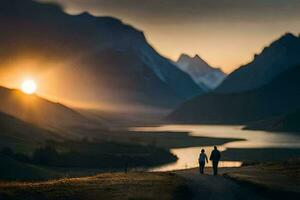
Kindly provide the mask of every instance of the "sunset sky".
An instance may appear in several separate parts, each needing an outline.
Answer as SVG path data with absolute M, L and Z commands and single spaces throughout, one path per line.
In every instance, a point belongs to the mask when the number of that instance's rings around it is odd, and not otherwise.
M 38 0 L 41 1 L 51 1 L 61 3 L 67 12 L 74 14 L 80 13 L 86 11 L 98 16 L 114 16 L 144 31 L 148 40 L 159 52 L 165 56 L 175 60 L 182 53 L 186 53 L 192 56 L 198 54 L 212 65 L 216 67 L 221 67 L 224 71 L 229 72 L 241 65 L 250 61 L 255 53 L 259 53 L 263 47 L 286 32 L 291 32 L 298 35 L 300 31 L 300 1 L 298 0 L 229 0 L 124 0 Z

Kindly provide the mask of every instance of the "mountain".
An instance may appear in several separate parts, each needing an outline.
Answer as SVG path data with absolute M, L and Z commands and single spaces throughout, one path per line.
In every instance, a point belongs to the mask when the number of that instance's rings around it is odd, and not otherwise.
M 202 59 L 197 55 L 196 54 L 193 58 L 185 54 L 182 54 L 177 61 L 176 64 L 181 70 L 189 74 L 196 83 L 201 87 L 206 87 L 209 89 L 213 89 L 220 85 L 225 78 L 226 78 L 226 74 L 220 69 L 211 67 L 207 62 Z
M 89 107 L 101 107 L 101 109 L 129 110 L 140 109 L 157 110 L 172 108 L 187 99 L 204 92 L 188 75 L 180 70 L 171 62 L 157 53 L 148 43 L 143 32 L 123 23 L 117 19 L 109 17 L 96 17 L 86 13 L 75 15 L 66 14 L 59 5 L 51 4 L 43 4 L 28 0 L 2 0 L 0 4 L 0 44 L 6 48 L 0 52 L 1 67 L 16 66 L 14 60 L 19 63 L 28 60 L 32 63 L 38 63 L 35 70 L 44 75 L 43 82 L 50 82 L 50 86 L 45 84 L 44 89 L 51 91 L 51 95 L 73 102 L 78 102 Z M 18 31 L 14 28 L 18 26 Z
M 61 104 L 52 102 L 42 98 L 36 95 L 28 95 L 23 93 L 18 90 L 10 89 L 4 87 L 0 87 L 0 112 L 10 115 L 22 120 L 42 127 L 51 128 L 66 128 L 77 125 L 76 126 L 88 124 L 90 121 L 80 114 L 73 110 Z
M 169 116 L 169 119 L 173 121 L 187 123 L 211 123 L 234 124 L 243 124 L 268 118 L 286 113 L 293 112 L 300 108 L 300 64 L 283 72 L 268 84 L 254 90 L 244 92 L 227 94 L 211 93 L 201 96 L 192 99 L 183 104 Z
M 216 90 L 216 92 L 223 93 L 227 93 L 240 92 L 254 89 L 266 84 L 281 73 L 286 70 L 290 68 L 300 64 L 300 38 L 290 33 L 287 33 L 274 42 L 269 46 L 263 49 L 263 50 L 259 55 L 255 55 L 253 61 L 246 65 L 242 66 L 229 75 L 224 81 Z
M 41 128 L 37 126 L 23 121 L 11 116 L 4 113 L 0 112 L 0 148 L 7 147 L 22 149 L 26 148 L 28 151 L 28 148 L 34 148 L 34 145 L 40 144 L 45 141 L 47 140 L 54 139 L 56 140 L 62 138 L 62 137 L 53 132 Z
M 295 132 L 299 133 L 300 131 L 300 110 L 299 110 L 283 115 L 277 116 L 267 119 L 252 123 L 245 127 L 245 129 L 260 130 L 272 131 L 287 132 Z

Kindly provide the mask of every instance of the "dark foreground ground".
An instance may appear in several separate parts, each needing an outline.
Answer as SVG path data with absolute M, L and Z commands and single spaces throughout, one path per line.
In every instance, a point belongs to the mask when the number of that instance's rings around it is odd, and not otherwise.
M 251 166 L 247 166 L 225 173 L 224 176 L 232 179 L 240 183 L 244 183 L 251 186 L 252 185 L 258 191 L 270 198 L 277 199 L 300 199 L 300 159 L 295 160 L 291 160 L 278 162 L 273 162 L 261 164 Z
M 3 200 L 91 200 L 110 199 L 114 200 L 124 199 L 128 200 L 141 199 L 159 199 L 163 200 L 176 199 L 189 199 L 189 192 L 184 179 L 173 174 L 169 173 L 148 173 L 105 173 L 90 177 L 80 178 L 64 179 L 53 181 L 30 183 L 0 183 L 0 199 Z
M 191 192 L 192 192 L 192 199 L 196 199 L 223 200 L 237 200 L 241 199 L 254 200 L 258 200 L 265 199 L 261 194 L 257 193 L 254 188 L 253 188 L 230 179 L 223 176 L 215 176 L 211 175 L 212 171 L 211 169 L 206 169 L 206 174 L 202 175 L 199 174 L 198 169 L 194 169 L 190 170 L 185 170 L 176 172 L 177 175 L 186 179 Z M 222 175 L 226 169 L 222 169 L 220 171 Z
M 222 200 L 243 199 L 255 200 L 260 199 L 300 199 L 300 160 L 291 160 L 287 161 L 265 163 L 237 168 L 221 168 L 219 171 L 221 176 L 212 176 L 212 169 L 207 167 L 205 175 L 199 175 L 198 169 L 194 169 L 177 171 L 176 174 L 188 180 L 188 185 L 192 193 L 193 199 L 218 199 Z
M 300 195 L 300 175 L 299 177 L 300 164 L 300 160 L 290 160 L 290 161 L 266 163 L 238 168 L 224 168 L 220 169 L 220 176 L 211 176 L 211 168 L 206 168 L 206 175 L 199 175 L 198 169 L 193 169 L 162 173 L 139 172 L 121 173 L 103 173 L 96 176 L 66 179 L 42 182 L 4 182 L 0 183 L 0 200 L 81 200 L 116 199 L 158 199 L 162 200 L 177 199 L 223 199 L 221 200 L 242 199 L 299 199 Z

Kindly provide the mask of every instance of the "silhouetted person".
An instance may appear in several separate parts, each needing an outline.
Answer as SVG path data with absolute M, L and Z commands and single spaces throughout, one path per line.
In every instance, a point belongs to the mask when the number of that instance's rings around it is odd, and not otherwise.
M 124 167 L 124 173 L 127 174 L 128 172 L 128 162 L 126 160 Z
M 213 174 L 216 175 L 218 174 L 218 164 L 220 160 L 221 156 L 221 154 L 219 150 L 218 150 L 216 146 L 214 146 L 214 149 L 211 154 L 210 159 L 212 161 L 213 167 Z
M 202 149 L 200 154 L 199 156 L 198 163 L 199 161 L 199 166 L 200 174 L 203 174 L 204 173 L 205 163 L 206 161 L 208 164 L 208 159 L 206 153 L 205 155 L 205 151 L 206 150 Z

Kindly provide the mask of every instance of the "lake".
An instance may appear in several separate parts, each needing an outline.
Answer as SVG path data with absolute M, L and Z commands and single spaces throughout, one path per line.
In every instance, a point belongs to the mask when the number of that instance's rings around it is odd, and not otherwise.
M 164 131 L 173 132 L 188 132 L 192 136 L 197 136 L 219 138 L 237 138 L 244 139 L 244 141 L 240 141 L 230 142 L 223 145 L 219 145 L 218 148 L 220 151 L 224 151 L 228 148 L 300 148 L 300 136 L 294 134 L 284 133 L 275 133 L 264 131 L 242 130 L 243 126 L 227 126 L 205 125 L 164 125 L 156 127 L 137 127 L 129 129 L 133 131 L 154 132 L 160 132 Z M 203 146 L 203 147 L 176 148 L 169 150 L 178 157 L 177 162 L 154 168 L 149 171 L 166 171 L 175 170 L 198 167 L 198 159 L 199 153 L 202 148 L 205 149 L 207 155 L 209 156 L 211 151 L 212 151 L 212 147 Z M 220 161 L 220 167 L 237 167 L 241 166 L 242 162 L 232 161 Z M 211 166 L 211 162 L 206 166 Z

